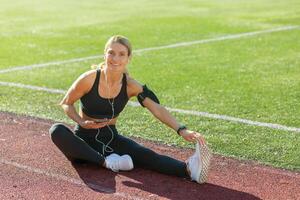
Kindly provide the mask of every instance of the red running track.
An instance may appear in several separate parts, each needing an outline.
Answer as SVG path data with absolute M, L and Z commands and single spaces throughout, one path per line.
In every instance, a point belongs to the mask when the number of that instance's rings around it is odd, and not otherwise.
M 219 199 L 234 200 L 241 199 L 245 200 L 268 199 L 300 199 L 300 173 L 263 166 L 252 162 L 240 161 L 216 155 L 213 157 L 209 183 L 202 185 L 187 180 L 165 175 L 142 169 L 138 169 L 128 172 L 115 173 L 105 169 L 97 167 L 91 164 L 71 164 L 52 143 L 47 131 L 53 122 L 41 119 L 0 112 L 0 199 L 59 199 L 135 199 L 139 200 L 168 199 L 176 200 L 185 199 Z M 141 143 L 160 153 L 184 160 L 194 152 L 189 149 L 181 149 L 137 139 Z

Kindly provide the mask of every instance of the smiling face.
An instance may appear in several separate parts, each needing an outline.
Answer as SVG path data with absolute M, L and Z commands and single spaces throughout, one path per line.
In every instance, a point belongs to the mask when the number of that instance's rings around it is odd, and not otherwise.
M 117 42 L 114 42 L 109 45 L 108 45 L 106 49 L 104 58 L 105 60 L 105 64 L 108 70 L 109 70 L 113 72 L 120 72 L 122 73 L 126 71 L 126 67 L 129 62 L 130 58 L 129 54 L 128 49 L 127 47 Z

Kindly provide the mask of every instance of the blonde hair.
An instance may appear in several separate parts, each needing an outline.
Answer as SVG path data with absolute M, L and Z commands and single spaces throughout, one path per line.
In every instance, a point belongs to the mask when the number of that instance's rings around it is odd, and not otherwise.
M 125 36 L 119 35 L 115 35 L 111 37 L 110 37 L 106 43 L 105 46 L 104 50 L 104 54 L 105 54 L 110 45 L 114 43 L 118 43 L 126 47 L 128 52 L 128 57 L 132 55 L 132 47 L 130 41 Z M 104 62 L 103 62 L 98 65 L 92 65 L 91 68 L 93 69 L 102 68 L 104 66 Z M 128 69 L 126 69 L 125 73 L 128 74 Z

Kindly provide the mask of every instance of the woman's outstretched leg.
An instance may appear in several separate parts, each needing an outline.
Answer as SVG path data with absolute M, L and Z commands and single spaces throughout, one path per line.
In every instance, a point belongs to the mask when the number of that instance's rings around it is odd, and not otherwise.
M 104 164 L 105 160 L 105 159 L 100 153 L 96 151 L 92 148 L 83 140 L 77 136 L 68 128 L 64 125 L 60 123 L 56 123 L 49 129 L 49 133 L 53 142 L 62 152 L 69 160 L 85 160 L 102 166 Z
M 195 181 L 199 183 L 203 183 L 207 180 L 210 162 L 211 156 L 210 150 L 206 144 L 200 145 L 197 141 L 195 152 L 187 161 L 187 163 L 180 161 L 165 155 L 161 155 L 141 145 L 130 139 L 120 135 L 119 134 L 116 140 L 117 143 L 114 144 L 115 151 L 121 155 L 125 153 L 129 154 L 132 158 L 134 163 L 143 167 L 160 172 L 165 174 L 178 176 L 181 177 L 190 178 Z
M 115 141 L 114 148 L 115 152 L 121 155 L 124 154 L 129 154 L 132 158 L 134 165 L 138 165 L 144 168 L 150 169 L 165 174 L 188 178 L 189 176 L 186 163 L 175 159 L 168 156 L 159 154 L 150 149 L 143 146 L 128 138 L 119 134 Z

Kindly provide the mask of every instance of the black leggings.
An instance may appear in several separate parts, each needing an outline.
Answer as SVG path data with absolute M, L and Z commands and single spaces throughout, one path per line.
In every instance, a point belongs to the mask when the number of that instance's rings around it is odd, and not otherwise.
M 134 166 L 138 166 L 156 171 L 161 173 L 183 177 L 189 177 L 186 168 L 186 163 L 164 155 L 161 155 L 141 145 L 130 139 L 119 134 L 115 126 L 107 126 L 100 129 L 85 129 L 77 125 L 75 128 L 74 133 L 63 124 L 57 123 L 52 126 L 49 131 L 51 138 L 54 143 L 64 154 L 69 160 L 79 160 L 91 162 L 102 166 L 105 160 L 105 157 L 112 153 L 115 153 L 121 155 L 127 154 L 131 156 Z M 98 133 L 97 139 L 96 141 L 96 136 Z

